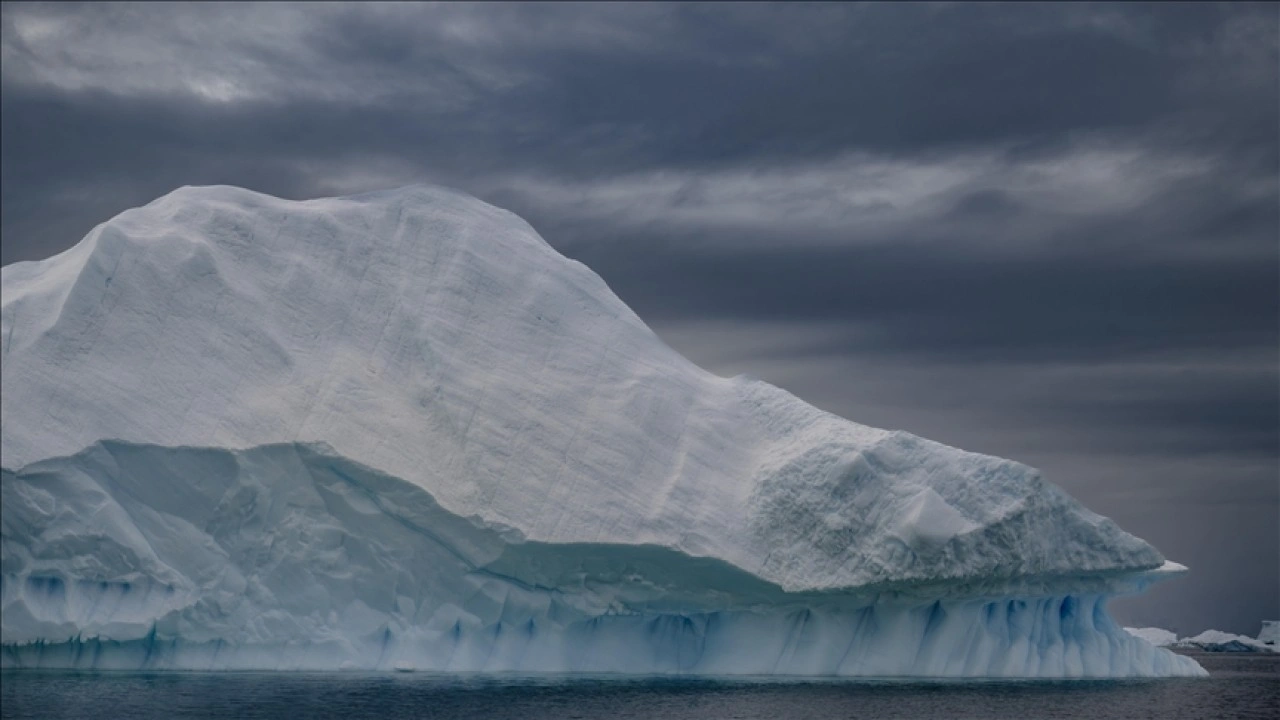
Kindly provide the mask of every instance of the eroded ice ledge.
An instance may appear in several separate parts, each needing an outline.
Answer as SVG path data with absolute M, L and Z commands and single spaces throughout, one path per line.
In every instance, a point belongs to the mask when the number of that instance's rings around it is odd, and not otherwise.
M 655 545 L 534 542 L 510 529 L 450 513 L 419 487 L 346 459 L 322 445 L 280 444 L 239 451 L 102 442 L 78 454 L 2 472 L 2 665 L 8 667 L 243 669 L 411 668 L 415 670 L 980 677 L 1076 677 L 1204 674 L 1196 663 L 1133 637 L 1113 623 L 1104 609 L 1108 595 L 1135 590 L 1175 569 L 1067 576 L 984 578 L 793 592 L 725 561 Z

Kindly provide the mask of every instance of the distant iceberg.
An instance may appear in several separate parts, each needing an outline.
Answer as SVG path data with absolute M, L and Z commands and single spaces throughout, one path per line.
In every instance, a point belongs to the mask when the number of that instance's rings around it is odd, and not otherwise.
M 1270 649 L 1276 651 L 1280 651 L 1280 621 L 1272 620 L 1267 621 L 1263 621 L 1257 640 Z
M 1179 639 L 1175 633 L 1159 628 L 1124 628 L 1127 632 L 1156 646 L 1211 652 L 1277 652 L 1274 636 L 1276 621 L 1264 621 L 1259 636 L 1255 638 L 1214 630 L 1207 630 L 1195 636 Z
M 290 202 L 230 187 L 184 188 L 100 225 L 75 247 L 48 260 L 3 267 L 3 471 L 0 513 L 0 663 L 7 667 L 340 669 L 998 677 L 1199 676 L 1198 664 L 1126 633 L 1105 612 L 1106 599 L 1185 570 L 1017 463 L 839 419 L 759 380 L 711 376 L 666 346 L 587 267 L 559 255 L 518 217 L 456 192 L 417 186 L 356 197 Z

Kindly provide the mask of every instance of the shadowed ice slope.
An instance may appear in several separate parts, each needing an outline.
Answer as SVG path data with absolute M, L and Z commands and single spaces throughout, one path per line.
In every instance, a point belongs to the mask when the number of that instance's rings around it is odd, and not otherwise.
M 5 505 L 21 491 L 29 521 L 4 515 L 5 663 L 30 657 L 17 643 L 101 637 L 125 643 L 107 656 L 141 652 L 155 664 L 158 639 L 213 645 L 241 665 L 284 666 L 273 644 L 341 638 L 357 666 L 373 663 L 362 638 L 382 627 L 389 644 L 425 638 L 418 622 L 470 606 L 451 597 L 480 576 L 517 595 L 522 621 L 559 627 L 556 643 L 588 642 L 528 609 L 552 596 L 613 629 L 631 622 L 688 622 L 695 636 L 749 644 L 757 619 L 775 639 L 780 612 L 827 613 L 823 637 L 862 632 L 889 639 L 920 630 L 920 657 L 883 666 L 894 673 L 933 674 L 962 646 L 993 655 L 959 674 L 1079 674 L 1068 661 L 1014 662 L 996 650 L 1036 630 L 1035 649 L 1066 637 L 1062 621 L 1088 617 L 1089 662 L 1077 665 L 1091 674 L 1175 672 L 1177 660 L 1129 661 L 1131 643 L 1105 619 L 1100 597 L 1138 587 L 1171 567 L 1154 548 L 1090 512 L 1024 465 L 842 420 L 758 380 L 713 377 L 669 349 L 585 266 L 560 256 L 516 216 L 460 194 L 424 186 L 346 198 L 290 202 L 230 187 L 185 188 L 102 224 L 73 249 L 42 262 L 3 267 L 3 447 Z M 253 527 L 228 520 L 224 542 L 202 513 L 230 502 L 215 477 L 251 478 L 261 503 L 286 503 L 294 482 L 320 495 L 321 455 L 386 481 L 365 493 L 382 526 L 416 527 L 414 538 L 458 551 L 459 571 L 410 574 L 391 561 L 377 565 L 380 581 L 420 583 L 404 594 L 413 610 L 332 600 L 339 595 L 270 593 L 230 611 L 241 564 L 225 544 L 277 547 L 286 532 L 311 533 L 310 521 L 370 541 L 384 531 L 304 515 Z M 81 491 L 103 502 L 82 508 L 97 518 L 115 503 L 127 517 L 99 547 L 86 527 L 66 519 L 47 541 L 34 528 Z M 306 551 L 280 560 L 281 583 L 303 582 L 315 552 L 338 540 L 311 538 Z M 835 663 L 826 654 L 796 665 L 823 672 L 865 672 L 868 655 Z M 160 557 L 172 552 L 225 579 L 212 584 Z M 577 588 L 600 565 L 609 602 Z M 641 592 L 619 579 L 618 563 L 641 563 Z M 471 557 L 461 550 L 476 532 L 498 556 Z M 39 548 L 55 548 L 68 563 L 38 571 Z M 1003 607 L 1012 627 L 965 615 Z M 142 525 L 154 512 L 170 530 L 152 538 Z M 356 561 L 337 554 L 333 577 L 356 572 Z M 646 662 L 620 650 L 624 670 L 645 671 Z M 679 660 L 673 668 L 715 671 L 717 666 Z M 126 582 L 128 603 L 102 594 Z M 1058 617 L 1052 633 L 1028 615 Z M 241 454 L 179 447 L 256 448 Z M 120 454 L 150 458 L 124 470 Z M 590 642 L 627 642 L 611 631 Z M 458 643 L 470 626 L 455 617 Z M 483 616 L 476 628 L 506 628 Z M 473 658 L 459 667 L 493 667 Z

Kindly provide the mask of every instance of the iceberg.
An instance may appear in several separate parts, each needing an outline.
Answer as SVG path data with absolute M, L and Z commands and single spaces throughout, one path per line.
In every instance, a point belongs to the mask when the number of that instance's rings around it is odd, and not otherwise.
M 1198 635 L 1180 640 L 1174 646 L 1201 650 L 1209 652 L 1273 652 L 1272 648 L 1254 638 L 1216 630 L 1206 630 Z
M 708 374 L 665 345 L 591 270 L 557 253 L 521 218 L 468 196 L 428 185 L 299 203 L 219 185 L 182 189 L 102 223 L 72 249 L 46 260 L 2 267 L 0 330 L 3 358 L 0 532 L 0 666 L 9 667 L 400 670 L 979 677 L 1084 677 L 1202 675 L 1198 664 L 1126 633 L 1106 613 L 1107 600 L 1186 570 L 1083 506 L 1027 466 L 836 418 L 761 380 Z
M 1259 634 L 1257 637 L 1257 641 L 1273 651 L 1280 651 L 1280 621 L 1270 620 L 1263 620 Z
M 1253 638 L 1217 630 L 1207 630 L 1195 636 L 1180 639 L 1171 631 L 1156 627 L 1138 628 L 1124 628 L 1127 632 L 1159 647 L 1166 647 L 1205 652 L 1276 652 L 1275 644 L 1268 633 L 1274 633 L 1275 621 L 1263 621 L 1262 630 L 1257 638 Z

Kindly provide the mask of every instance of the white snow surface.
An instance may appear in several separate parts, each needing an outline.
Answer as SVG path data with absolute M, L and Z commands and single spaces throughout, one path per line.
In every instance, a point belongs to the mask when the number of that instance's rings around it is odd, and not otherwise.
M 47 260 L 2 268 L 3 643 L 5 664 L 271 667 L 351 666 L 468 669 L 616 669 L 620 671 L 1006 675 L 1201 674 L 1195 663 L 1133 639 L 1105 616 L 1104 599 L 1183 569 L 1020 464 L 837 418 L 759 380 L 714 377 L 667 347 L 586 266 L 559 255 L 518 217 L 465 195 L 424 185 L 351 197 L 294 202 L 222 186 L 183 189 L 101 224 L 74 248 Z

